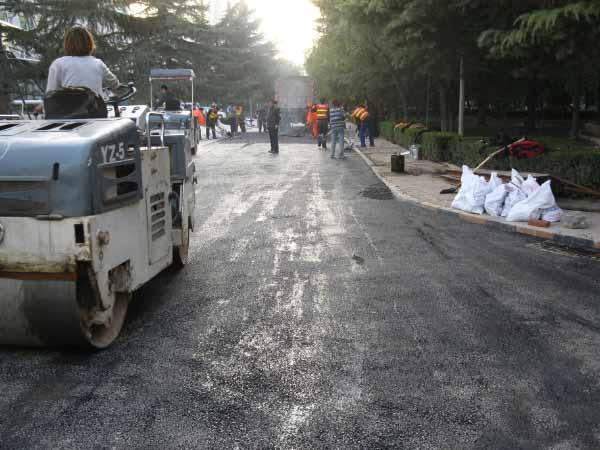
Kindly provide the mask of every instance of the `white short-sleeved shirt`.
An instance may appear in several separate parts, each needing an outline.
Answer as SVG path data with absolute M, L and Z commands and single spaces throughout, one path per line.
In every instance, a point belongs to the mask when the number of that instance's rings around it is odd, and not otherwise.
M 102 95 L 103 84 L 114 89 L 119 86 L 119 82 L 117 78 L 108 68 L 103 61 L 92 56 L 65 56 L 55 60 L 51 65 L 49 69 L 46 92 L 69 87 L 86 87 L 90 89 L 100 96 Z

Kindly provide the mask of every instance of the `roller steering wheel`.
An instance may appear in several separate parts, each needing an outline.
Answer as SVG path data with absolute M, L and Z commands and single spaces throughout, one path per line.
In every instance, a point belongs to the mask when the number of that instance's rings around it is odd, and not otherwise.
M 129 82 L 127 85 L 121 84 L 115 90 L 105 89 L 104 92 L 106 99 L 105 104 L 113 106 L 116 118 L 120 117 L 120 113 L 119 104 L 129 99 L 135 95 L 137 91 L 133 82 Z

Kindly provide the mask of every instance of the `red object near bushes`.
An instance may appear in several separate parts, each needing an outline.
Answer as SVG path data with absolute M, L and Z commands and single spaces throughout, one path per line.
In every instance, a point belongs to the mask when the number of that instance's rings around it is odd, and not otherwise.
M 545 150 L 544 144 L 537 141 L 530 140 L 526 140 L 516 143 L 512 144 L 508 147 L 508 151 L 510 156 L 515 157 L 519 159 L 529 159 L 534 158 L 540 156 L 544 154 Z

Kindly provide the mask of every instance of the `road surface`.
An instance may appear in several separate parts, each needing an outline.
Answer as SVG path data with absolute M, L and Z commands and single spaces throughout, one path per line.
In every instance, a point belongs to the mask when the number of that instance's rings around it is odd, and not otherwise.
M 268 154 L 267 139 L 255 134 L 243 139 L 205 143 L 196 157 L 199 176 L 196 228 L 192 243 L 190 265 L 181 272 L 164 274 L 138 292 L 121 337 L 108 351 L 86 354 L 61 350 L 0 350 L 0 449 L 45 448 L 78 449 L 296 448 L 517 449 L 599 449 L 600 437 L 600 261 L 547 247 L 532 239 L 470 224 L 395 200 L 356 154 L 345 161 L 332 160 L 312 143 L 298 139 L 283 140 L 280 156 Z

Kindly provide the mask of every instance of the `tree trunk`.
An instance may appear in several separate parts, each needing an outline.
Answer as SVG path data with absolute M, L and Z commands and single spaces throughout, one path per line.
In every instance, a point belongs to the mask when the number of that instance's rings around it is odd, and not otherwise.
M 483 126 L 487 125 L 487 120 L 488 108 L 489 100 L 487 90 L 486 92 L 484 88 L 479 94 L 477 98 L 477 104 L 478 108 L 477 113 L 477 126 Z
M 0 95 L 0 114 L 8 114 L 9 112 L 9 97 L 6 95 Z
M 430 126 L 430 112 L 431 84 L 431 79 L 429 75 L 427 79 L 426 101 L 425 121 L 425 125 L 428 129 Z
M 447 127 L 446 132 L 457 132 L 457 123 L 458 111 L 456 107 L 456 102 L 454 101 L 458 96 L 458 92 L 454 89 L 449 89 L 448 92 L 449 98 L 453 100 L 447 103 Z
M 479 104 L 479 106 L 477 116 L 477 125 L 479 126 L 483 126 L 487 125 L 487 105 Z
M 403 116 L 400 120 L 407 120 L 408 110 L 408 102 L 405 89 L 403 84 L 399 78 L 396 75 L 394 71 L 391 71 L 394 83 L 396 87 L 397 97 L 401 104 L 401 109 Z
M 444 132 L 448 131 L 448 110 L 447 91 L 446 87 L 440 84 L 439 88 L 440 100 L 440 113 L 441 127 L 441 131 Z
M 402 107 L 402 113 L 403 115 L 402 120 L 408 120 L 408 102 L 407 97 L 405 92 L 402 88 L 399 93 L 400 98 Z
M 580 127 L 580 105 L 582 86 L 582 79 L 580 75 L 576 76 L 572 100 L 573 104 L 572 121 L 570 136 L 572 139 L 576 139 L 579 137 Z
M 396 103 L 397 102 L 394 102 L 391 112 L 394 122 L 395 123 L 397 123 L 400 114 L 399 107 Z
M 542 131 L 543 130 L 545 126 L 545 106 L 544 93 L 542 92 L 539 96 L 539 127 Z
M 532 77 L 534 78 L 529 79 L 528 87 L 527 100 L 527 121 L 526 125 L 527 131 L 531 132 L 536 130 L 537 113 L 538 97 L 538 89 L 537 76 Z
M 454 106 L 455 102 L 453 101 L 448 104 L 447 118 L 447 132 L 456 132 L 457 128 L 457 111 Z M 457 95 L 454 95 L 455 91 L 452 91 L 452 94 L 450 98 L 455 99 Z

